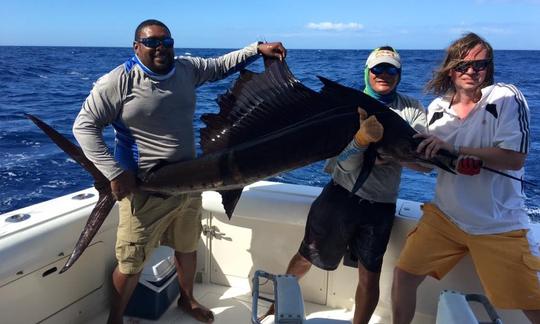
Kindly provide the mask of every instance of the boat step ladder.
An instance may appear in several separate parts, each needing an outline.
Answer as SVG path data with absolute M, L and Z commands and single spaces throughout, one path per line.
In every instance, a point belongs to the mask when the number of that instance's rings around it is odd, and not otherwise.
M 300 287 L 296 276 L 284 274 L 277 275 L 271 274 L 261 270 L 257 270 L 254 275 L 253 279 L 252 306 L 252 324 L 258 324 L 262 323 L 258 319 L 258 299 L 274 303 L 275 314 L 273 323 L 278 324 L 302 324 L 306 322 L 303 299 Z M 265 278 L 273 282 L 274 288 L 274 300 L 259 295 L 259 288 L 260 278 Z M 267 320 L 263 320 L 264 324 L 269 324 Z
M 480 294 L 463 294 L 459 292 L 449 290 L 445 290 L 440 293 L 436 320 L 436 324 L 499 324 L 503 323 L 499 315 L 486 297 Z M 491 320 L 487 322 L 480 322 L 471 308 L 470 302 L 477 302 L 481 304 Z

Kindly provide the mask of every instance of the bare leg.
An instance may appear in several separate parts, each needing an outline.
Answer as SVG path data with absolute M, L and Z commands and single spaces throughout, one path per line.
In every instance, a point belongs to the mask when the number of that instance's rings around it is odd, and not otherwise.
M 298 253 L 296 253 L 290 261 L 286 271 L 286 274 L 290 274 L 294 275 L 299 279 L 300 279 L 310 270 L 312 263 L 306 259 Z
M 367 324 L 369 321 L 377 305 L 379 298 L 379 285 L 380 273 L 372 272 L 368 271 L 363 265 L 359 263 L 358 270 L 359 278 L 355 298 L 355 309 L 353 321 L 353 324 Z
M 407 324 L 411 322 L 415 314 L 416 300 L 416 293 L 418 287 L 426 277 L 423 275 L 414 275 L 404 271 L 396 267 L 394 270 L 394 275 L 392 289 L 392 302 L 393 324 Z
M 193 293 L 194 282 L 197 262 L 196 251 L 187 253 L 183 253 L 175 251 L 176 266 L 180 288 L 181 295 L 178 301 L 178 306 L 187 313 L 199 321 L 206 323 L 210 323 L 214 321 L 214 316 L 211 310 L 203 306 L 194 298 Z
M 297 252 L 291 259 L 286 270 L 286 274 L 291 274 L 296 276 L 299 280 L 310 270 L 312 263 L 306 259 Z M 259 321 L 261 321 L 268 316 L 274 314 L 275 312 L 274 304 L 271 304 L 268 310 L 265 314 L 258 318 Z
M 540 324 L 540 310 L 523 310 L 524 313 L 529 320 L 534 324 Z
M 137 284 L 139 279 L 140 273 L 136 274 L 124 274 L 120 272 L 118 266 L 114 270 L 112 277 L 113 281 L 113 292 L 110 311 L 107 323 L 110 324 L 119 324 L 123 323 L 123 315 L 126 307 Z

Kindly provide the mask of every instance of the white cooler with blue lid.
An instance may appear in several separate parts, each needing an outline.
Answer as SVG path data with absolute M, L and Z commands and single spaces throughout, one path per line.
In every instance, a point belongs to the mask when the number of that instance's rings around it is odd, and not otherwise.
M 175 301 L 179 294 L 179 283 L 178 283 L 174 257 L 174 250 L 166 246 L 159 246 L 152 254 L 146 264 L 142 272 L 137 286 L 125 311 L 125 316 L 136 317 L 155 320 L 159 318 L 169 307 L 173 301 Z

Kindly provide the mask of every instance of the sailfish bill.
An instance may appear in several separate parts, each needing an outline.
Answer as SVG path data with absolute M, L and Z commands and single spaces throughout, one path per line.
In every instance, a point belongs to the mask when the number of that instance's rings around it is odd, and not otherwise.
M 176 195 L 184 193 L 214 190 L 220 192 L 226 215 L 231 218 L 245 185 L 337 155 L 349 144 L 359 127 L 357 107 L 362 107 L 370 115 L 375 115 L 384 127 L 383 137 L 379 142 L 370 144 L 366 153 L 367 157 L 355 187 L 357 191 L 369 175 L 373 167 L 377 152 L 383 152 L 396 160 L 428 163 L 454 173 L 452 164 L 456 156 L 444 151 L 433 159 L 425 159 L 415 151 L 420 140 L 412 137 L 416 132 L 400 116 L 378 101 L 361 92 L 320 77 L 324 85 L 319 93 L 309 89 L 297 80 L 283 61 L 272 60 L 265 62 L 265 72 L 259 73 L 243 70 L 231 88 L 218 97 L 219 113 L 202 115 L 206 127 L 201 130 L 201 146 L 203 154 L 196 159 L 159 164 L 138 179 L 138 189 L 162 195 Z M 26 115 L 64 151 L 91 174 L 99 194 L 98 202 L 92 211 L 71 255 L 61 272 L 66 271 L 80 256 L 89 244 L 114 205 L 114 201 L 109 182 L 90 160 L 86 158 L 81 149 L 35 116 Z

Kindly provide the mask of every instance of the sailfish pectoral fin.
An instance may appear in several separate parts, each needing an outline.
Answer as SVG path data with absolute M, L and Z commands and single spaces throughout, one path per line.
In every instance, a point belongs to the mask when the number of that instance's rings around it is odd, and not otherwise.
M 352 189 L 351 193 L 354 194 L 360 189 L 367 179 L 373 168 L 374 167 L 377 154 L 376 150 L 374 146 L 370 145 L 364 153 L 363 164 L 358 177 Z
M 224 190 L 218 191 L 222 197 L 222 203 L 224 207 L 226 213 L 229 219 L 231 219 L 232 215 L 237 204 L 239 200 L 243 190 L 243 188 L 239 189 L 229 190 Z
M 84 154 L 81 148 L 75 145 L 64 136 L 55 130 L 50 126 L 38 118 L 29 114 L 24 115 L 33 122 L 60 148 L 87 171 L 91 174 L 94 180 L 94 186 L 99 194 L 98 201 L 93 209 L 70 257 L 60 272 L 62 273 L 69 269 L 80 256 L 91 242 L 94 237 L 115 203 L 115 199 L 110 188 L 110 182 Z

